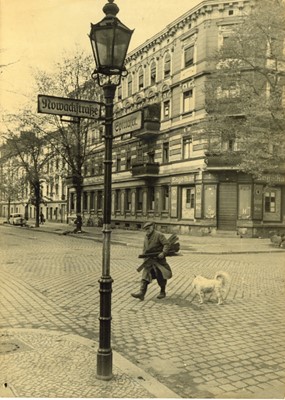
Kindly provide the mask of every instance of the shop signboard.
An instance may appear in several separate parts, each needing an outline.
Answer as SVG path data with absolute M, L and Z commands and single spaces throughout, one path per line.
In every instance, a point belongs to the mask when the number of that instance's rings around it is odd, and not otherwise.
M 138 130 L 142 128 L 142 112 L 141 110 L 133 113 L 128 114 L 122 117 L 116 119 L 113 123 L 113 135 L 114 137 L 129 133 Z

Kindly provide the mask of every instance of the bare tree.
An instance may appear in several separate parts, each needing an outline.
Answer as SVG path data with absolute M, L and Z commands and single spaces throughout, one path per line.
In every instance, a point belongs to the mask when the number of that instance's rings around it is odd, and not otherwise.
M 47 143 L 46 139 L 35 131 L 23 131 L 19 134 L 15 134 L 11 131 L 6 137 L 6 142 L 7 154 L 14 159 L 14 162 L 18 169 L 24 170 L 25 183 L 30 185 L 30 202 L 35 206 L 36 212 L 36 227 L 39 227 L 40 211 L 40 203 L 42 202 L 41 187 L 41 181 L 45 176 L 46 166 L 49 161 L 54 155 L 52 152 L 48 151 Z
M 83 51 L 77 48 L 76 51 L 69 54 L 64 54 L 60 61 L 55 63 L 51 73 L 41 70 L 34 70 L 35 86 L 35 92 L 33 100 L 33 104 L 26 108 L 23 113 L 19 115 L 9 116 L 8 126 L 16 123 L 18 131 L 23 130 L 28 130 L 35 133 L 38 140 L 42 140 L 52 153 L 54 155 L 61 157 L 68 167 L 69 171 L 67 177 L 75 189 L 76 193 L 76 208 L 77 220 L 76 231 L 80 232 L 82 227 L 81 201 L 83 178 L 84 180 L 84 166 L 89 158 L 94 154 L 94 149 L 96 145 L 101 142 L 101 122 L 96 120 L 60 117 L 55 115 L 39 114 L 34 111 L 38 94 L 62 97 L 72 99 L 92 101 L 101 101 L 101 92 L 95 82 L 90 79 L 94 68 L 94 61 L 92 56 L 85 55 Z M 15 134 L 11 143 L 16 143 L 19 149 L 20 143 L 17 139 L 18 135 Z M 90 133 L 94 138 L 90 139 Z M 9 132 L 13 131 L 12 127 Z
M 206 104 L 208 115 L 204 128 L 209 136 L 209 154 L 211 155 L 223 153 L 224 160 L 231 164 L 235 164 L 238 169 L 259 178 L 269 177 L 285 165 L 284 131 L 285 125 L 284 99 L 282 95 L 285 79 L 284 41 L 285 35 L 285 10 L 283 1 L 273 0 L 258 0 L 251 14 L 245 16 L 235 28 L 220 50 L 214 56 L 212 62 L 214 67 L 206 85 Z M 223 152 L 220 144 L 224 141 L 235 145 L 235 152 Z
M 91 143 L 89 135 L 90 131 L 97 132 L 97 139 L 100 140 L 100 122 L 77 118 L 68 120 L 57 116 L 47 115 L 40 114 L 35 125 L 41 126 L 41 129 L 45 132 L 49 130 L 54 132 L 46 137 L 55 152 L 63 158 L 69 167 L 71 181 L 76 191 L 76 208 L 77 220 L 76 231 L 80 232 L 82 227 L 81 203 L 82 187 L 84 176 L 83 166 L 93 153 L 96 140 Z M 35 75 L 38 93 L 53 96 L 59 96 L 72 99 L 98 101 L 100 100 L 101 93 L 94 81 L 91 81 L 91 74 L 94 67 L 94 59 L 90 56 L 86 56 L 82 51 L 78 50 L 75 54 L 64 56 L 60 63 L 55 63 L 54 74 L 48 74 L 43 71 L 37 71 Z
M 12 203 L 15 202 L 23 201 L 24 195 L 24 183 L 23 178 L 19 169 L 18 164 L 14 158 L 10 158 L 5 145 L 3 145 L 1 150 L 0 173 L 0 186 L 1 200 L 7 202 L 7 221 L 8 221 L 10 213 Z

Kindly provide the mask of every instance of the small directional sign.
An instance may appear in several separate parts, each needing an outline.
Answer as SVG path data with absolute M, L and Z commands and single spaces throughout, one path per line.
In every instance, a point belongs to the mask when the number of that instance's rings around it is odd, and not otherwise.
M 98 120 L 101 119 L 102 109 L 103 103 L 90 101 L 81 100 L 51 96 L 43 95 L 38 95 L 38 112 L 41 113 L 73 117 L 94 119 Z

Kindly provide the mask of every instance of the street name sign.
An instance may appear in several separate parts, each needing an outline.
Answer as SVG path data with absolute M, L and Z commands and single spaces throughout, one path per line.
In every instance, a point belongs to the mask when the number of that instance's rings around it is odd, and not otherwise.
M 38 95 L 38 112 L 48 114 L 67 116 L 82 118 L 97 119 L 95 120 L 101 119 L 102 109 L 103 103 L 90 101 L 81 100 L 51 96 L 43 95 Z

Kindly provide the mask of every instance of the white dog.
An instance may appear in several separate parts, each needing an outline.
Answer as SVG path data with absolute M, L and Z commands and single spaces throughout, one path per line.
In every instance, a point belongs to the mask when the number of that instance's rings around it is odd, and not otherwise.
M 204 294 L 206 293 L 215 292 L 216 295 L 218 300 L 218 305 L 224 304 L 223 303 L 224 299 L 222 293 L 224 286 L 228 283 L 230 279 L 229 274 L 223 271 L 218 271 L 215 275 L 214 279 L 209 279 L 199 275 L 200 276 L 195 276 L 194 280 L 193 280 L 192 284 L 196 291 L 199 296 L 201 305 L 204 301 Z

